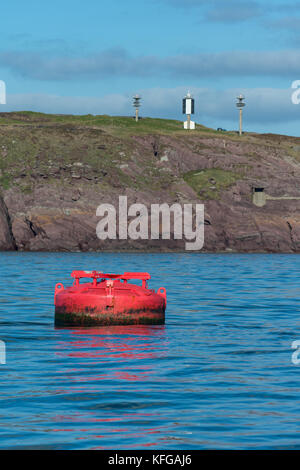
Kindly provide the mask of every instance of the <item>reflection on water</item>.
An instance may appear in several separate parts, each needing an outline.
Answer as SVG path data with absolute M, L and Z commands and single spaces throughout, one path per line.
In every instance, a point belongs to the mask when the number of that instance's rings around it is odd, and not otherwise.
M 7 365 L 0 365 L 0 448 L 75 449 L 120 449 L 145 448 L 182 449 L 205 448 L 300 448 L 299 427 L 299 368 L 291 363 L 291 342 L 300 338 L 299 295 L 299 255 L 255 255 L 139 254 L 59 254 L 1 253 L 0 258 L 0 339 L 7 343 Z M 56 282 L 71 283 L 70 272 L 74 269 L 102 269 L 110 271 L 148 271 L 152 273 L 151 288 L 165 286 L 169 295 L 165 326 L 121 326 L 89 328 L 54 328 L 53 290 Z
M 151 374 L 151 370 L 150 366 L 145 364 L 145 359 L 157 359 L 166 353 L 167 343 L 165 339 L 165 326 L 133 325 L 129 326 L 119 326 L 88 328 L 59 328 L 59 330 L 68 330 L 69 335 L 69 341 L 58 341 L 56 345 L 57 350 L 56 355 L 60 357 L 74 357 L 89 360 L 85 362 L 80 361 L 78 364 L 82 366 L 91 364 L 90 359 L 97 359 L 94 363 L 101 364 L 107 363 L 109 359 L 113 360 L 115 365 L 118 364 L 118 369 L 111 373 L 111 370 L 107 370 L 102 374 L 87 376 L 81 374 L 80 377 L 73 378 L 75 382 L 104 380 L 111 379 L 113 376 L 121 380 L 133 380 L 131 381 L 143 380 Z M 141 365 L 136 365 L 132 366 L 129 361 L 124 370 L 124 359 L 131 360 L 142 360 Z
M 67 354 L 76 357 L 85 357 L 90 358 L 95 357 L 99 358 L 103 357 L 108 358 L 124 358 L 143 359 L 153 357 L 159 357 L 160 350 L 162 350 L 164 343 L 164 326 L 153 327 L 140 325 L 141 326 L 120 326 L 89 328 L 81 328 L 73 329 L 72 333 L 72 337 L 69 343 L 58 343 L 59 350 L 64 349 L 72 349 Z M 159 341 L 152 341 L 154 335 Z
M 108 424 L 111 433 L 115 433 L 127 439 L 136 439 L 140 434 L 140 429 L 132 433 L 132 426 L 135 422 L 137 428 L 143 426 L 143 433 L 149 435 L 161 433 L 160 425 L 153 427 L 148 427 L 148 419 L 154 417 L 156 413 L 134 412 L 140 407 L 129 401 L 128 406 L 130 413 L 124 413 L 120 416 L 120 411 L 126 403 L 126 394 L 130 393 L 130 382 L 134 383 L 140 381 L 150 380 L 155 368 L 145 362 L 146 359 L 158 359 L 166 354 L 167 343 L 165 337 L 165 326 L 132 325 L 128 326 L 119 326 L 88 328 L 56 328 L 68 332 L 68 340 L 58 341 L 56 345 L 57 350 L 56 355 L 62 358 L 73 357 L 81 359 L 77 364 L 79 374 L 67 379 L 68 391 L 72 390 L 72 394 L 88 393 L 89 400 L 92 392 L 98 390 L 97 381 L 113 381 L 119 382 L 118 394 L 123 392 L 124 398 L 114 406 L 110 403 L 96 404 L 91 408 L 97 410 L 86 414 L 71 416 L 63 415 L 55 416 L 54 420 L 61 423 L 69 421 L 78 425 L 89 425 L 80 429 L 82 433 L 80 440 L 91 439 L 91 433 L 94 441 L 105 439 Z M 109 361 L 113 362 L 112 368 L 100 369 L 102 373 L 90 373 L 91 358 L 94 364 L 104 365 Z M 105 417 L 99 417 L 97 412 L 100 408 L 104 412 L 116 412 L 115 416 Z M 157 441 L 147 443 L 146 447 L 155 446 Z M 103 449 L 103 445 L 94 445 L 92 449 Z M 67 428 L 64 432 L 73 432 L 74 428 Z M 84 372 L 86 365 L 88 368 L 87 373 Z M 124 422 L 128 421 L 128 426 L 124 426 Z

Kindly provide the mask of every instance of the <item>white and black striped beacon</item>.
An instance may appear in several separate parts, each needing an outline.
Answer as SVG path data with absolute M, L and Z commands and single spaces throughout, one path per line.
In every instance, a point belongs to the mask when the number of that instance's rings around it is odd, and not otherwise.
M 194 114 L 194 99 L 191 95 L 189 91 L 186 96 L 183 99 L 183 114 L 187 114 L 187 121 L 184 122 L 184 129 L 194 130 L 195 128 L 195 122 L 191 121 L 191 114 Z

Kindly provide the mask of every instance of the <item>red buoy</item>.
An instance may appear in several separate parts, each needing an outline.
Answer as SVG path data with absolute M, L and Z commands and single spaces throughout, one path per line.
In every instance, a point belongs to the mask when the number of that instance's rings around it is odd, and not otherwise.
M 164 324 L 165 320 L 166 298 L 166 288 L 159 288 L 157 292 L 147 287 L 147 281 L 152 277 L 147 273 L 136 273 L 126 272 L 122 274 L 107 274 L 96 271 L 74 271 L 70 274 L 74 279 L 73 286 L 65 288 L 60 282 L 55 287 L 55 325 L 60 326 L 84 326 L 107 325 L 152 324 Z M 126 282 L 131 279 L 142 280 L 142 286 Z M 80 278 L 91 278 L 92 282 L 80 284 Z

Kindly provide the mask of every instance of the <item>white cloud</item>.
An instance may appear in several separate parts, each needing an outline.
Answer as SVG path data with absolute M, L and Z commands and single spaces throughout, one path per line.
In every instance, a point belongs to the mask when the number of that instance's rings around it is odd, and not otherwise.
M 254 0 L 176 0 L 157 0 L 158 2 L 162 1 L 174 7 L 181 8 L 187 10 L 196 9 L 202 12 L 204 21 L 227 23 L 233 23 L 242 22 L 250 19 L 259 17 L 263 14 L 264 10 L 261 2 Z
M 259 76 L 265 76 L 288 77 L 292 79 L 298 75 L 300 59 L 300 50 L 295 49 L 276 51 L 228 51 L 216 53 L 202 53 L 187 55 L 181 55 L 165 57 L 151 56 L 145 56 L 131 57 L 123 48 L 103 51 L 93 55 L 81 57 L 57 56 L 38 53 L 18 52 L 0 52 L 0 67 L 7 68 L 13 72 L 24 77 L 44 81 L 60 81 L 99 80 L 105 77 L 116 77 L 121 78 L 125 76 L 140 77 L 168 77 L 183 78 L 194 77 L 198 79 L 202 77 Z
M 87 97 L 79 96 L 75 97 L 69 96 L 63 96 L 38 93 L 40 94 L 11 94 L 7 96 L 7 102 L 6 106 L 1 106 L 0 111 L 22 111 L 27 110 L 39 112 L 59 114 L 122 114 L 127 112 L 129 99 L 126 95 L 116 94 L 112 94 L 101 97 Z

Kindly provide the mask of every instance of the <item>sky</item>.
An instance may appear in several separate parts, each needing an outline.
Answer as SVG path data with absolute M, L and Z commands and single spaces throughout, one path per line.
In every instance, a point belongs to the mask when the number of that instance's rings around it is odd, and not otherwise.
M 245 95 L 244 127 L 246 131 L 279 133 L 300 136 L 300 104 L 292 103 L 292 83 L 300 78 L 300 1 L 264 0 L 101 0 L 43 0 L 11 0 L 1 5 L 0 52 L 0 79 L 6 83 L 6 104 L 0 104 L 0 111 L 29 110 L 52 113 L 133 115 L 132 96 L 137 93 L 142 96 L 141 116 L 183 120 L 181 100 L 189 90 L 195 98 L 195 121 L 213 128 L 237 129 L 238 125 L 238 112 L 235 106 L 236 96 L 241 93 Z

